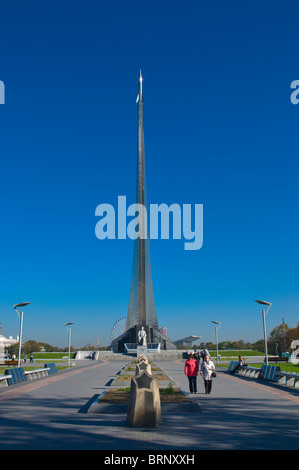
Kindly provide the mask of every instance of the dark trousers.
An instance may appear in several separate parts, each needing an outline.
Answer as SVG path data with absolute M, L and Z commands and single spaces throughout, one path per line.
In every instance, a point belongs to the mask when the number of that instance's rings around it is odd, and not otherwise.
M 210 394 L 209 393 L 211 392 L 212 386 L 212 380 L 204 380 L 205 392 L 206 393 Z
M 197 391 L 197 377 L 195 376 L 192 377 L 188 376 L 189 384 L 189 389 L 190 393 L 196 393 Z
M 242 367 L 239 366 L 241 365 L 237 365 L 231 372 L 231 374 L 233 374 Z

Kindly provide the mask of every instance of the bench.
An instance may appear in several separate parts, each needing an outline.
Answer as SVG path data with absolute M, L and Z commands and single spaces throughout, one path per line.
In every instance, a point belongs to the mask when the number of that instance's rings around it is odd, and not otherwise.
M 261 369 L 256 367 L 246 366 L 241 366 L 240 370 L 238 371 L 239 375 L 247 376 L 255 378 L 258 378 L 261 371 Z
M 259 378 L 266 380 L 277 382 L 277 378 L 276 373 L 281 370 L 279 366 L 265 365 L 263 365 L 261 369 L 261 370 Z
M 262 365 L 261 369 L 247 366 L 242 366 L 235 373 L 239 375 L 251 376 L 255 378 L 259 378 L 265 380 L 275 382 L 279 384 L 294 388 L 299 388 L 299 373 L 294 373 L 281 371 L 279 366 L 267 365 Z M 238 364 L 237 361 L 231 361 L 228 368 L 228 372 L 231 372 L 236 366 Z
M 228 367 L 228 372 L 232 372 L 233 369 L 238 365 L 238 361 L 231 361 Z
M 0 363 L 1 366 L 13 366 L 18 365 L 18 361 L 16 360 L 4 360 L 4 361 Z
M 10 375 L 0 375 L 0 388 L 5 387 L 6 387 L 10 384 L 8 384 L 8 380 L 12 378 L 12 376 Z
M 271 357 L 268 357 L 268 362 L 288 362 L 289 357 L 284 357 L 275 356 Z M 265 357 L 264 362 L 266 362 L 266 358 Z
M 48 375 L 50 375 L 54 374 L 58 372 L 57 369 L 56 364 L 54 363 L 48 363 L 50 364 L 46 364 L 45 363 L 44 368 L 48 369 Z
M 25 374 L 28 378 L 30 380 L 36 379 L 48 376 L 49 368 L 40 368 L 42 369 L 37 369 L 25 371 Z
M 248 366 L 240 366 L 240 367 L 235 373 L 239 375 L 250 376 L 250 377 L 259 378 L 265 380 L 277 382 L 277 378 L 276 373 L 280 371 L 280 367 L 279 366 L 267 365 L 262 365 L 262 367 L 261 368 L 257 368 Z M 238 361 L 231 361 L 228 368 L 228 372 L 232 372 L 233 369 L 238 365 Z
M 5 375 L 0 377 L 0 386 L 14 385 L 18 383 L 36 379 L 49 376 L 58 372 L 55 363 L 51 363 L 49 364 L 45 364 L 43 368 L 24 371 L 23 367 L 17 368 L 5 369 Z
M 22 382 L 27 381 L 27 377 L 24 372 L 24 370 L 21 366 L 20 368 L 16 368 L 8 369 L 5 370 L 5 376 L 10 376 L 8 379 L 8 385 L 13 385 Z
M 290 386 L 295 388 L 299 388 L 299 374 L 294 373 L 280 372 L 279 370 L 276 374 L 278 383 L 283 385 Z

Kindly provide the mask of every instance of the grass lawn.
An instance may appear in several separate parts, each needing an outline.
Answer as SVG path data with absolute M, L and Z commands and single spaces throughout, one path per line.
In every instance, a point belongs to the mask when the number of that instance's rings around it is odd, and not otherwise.
M 264 356 L 264 353 L 259 351 L 253 350 L 219 350 L 218 353 L 221 357 L 231 358 L 235 358 L 239 356 L 239 355 L 246 358 L 246 357 L 259 356 Z M 216 351 L 210 351 L 210 356 L 212 357 L 216 357 Z
M 175 387 L 170 389 L 159 389 L 161 403 L 189 403 L 190 399 L 179 389 Z M 130 393 L 130 389 L 128 386 L 127 388 L 114 390 L 114 389 L 108 390 L 105 394 L 101 399 L 101 403 L 113 403 L 117 404 L 124 403 L 128 404 Z
M 1 366 L 0 369 L 0 375 L 4 375 L 5 374 L 5 370 L 7 370 L 15 368 L 16 367 Z M 38 367 L 38 365 L 33 366 L 35 367 L 23 367 L 24 371 L 32 370 L 41 368 L 42 369 L 44 367 Z M 62 370 L 68 368 L 67 366 L 57 366 L 57 370 Z
M 58 360 L 62 360 L 62 358 L 67 357 L 68 357 L 68 353 L 66 352 L 47 352 L 43 353 L 37 352 L 39 353 L 33 353 L 34 360 L 37 361 L 43 361 L 48 362 Z M 74 359 L 76 353 L 71 353 L 70 358 L 73 359 Z M 26 356 L 29 359 L 30 354 Z
M 279 366 L 282 372 L 292 372 L 299 373 L 299 364 L 283 363 L 274 364 L 276 363 L 271 363 L 268 365 L 275 365 Z M 249 364 L 249 367 L 253 367 L 260 368 L 262 367 L 262 364 Z M 218 367 L 228 368 L 229 364 L 219 364 Z

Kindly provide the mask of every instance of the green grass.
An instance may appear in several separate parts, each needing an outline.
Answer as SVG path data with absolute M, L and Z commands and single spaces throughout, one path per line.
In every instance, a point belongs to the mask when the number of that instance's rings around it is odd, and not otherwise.
M 259 351 L 253 350 L 235 350 L 237 351 L 231 350 L 219 350 L 218 353 L 221 357 L 232 358 L 238 357 L 239 355 L 243 357 L 260 356 L 264 356 L 264 353 Z M 216 357 L 216 351 L 211 351 L 210 354 L 211 357 Z
M 0 375 L 4 375 L 5 374 L 5 370 L 13 369 L 15 367 L 10 367 L 4 366 L 6 367 L 0 367 Z M 44 367 L 33 366 L 35 367 L 24 367 L 22 364 L 24 371 L 32 370 L 42 368 Z M 57 366 L 57 370 L 61 370 L 66 369 L 69 367 L 67 366 Z
M 42 353 L 38 352 L 39 353 L 33 353 L 34 360 L 38 360 L 51 362 L 49 361 L 51 360 L 62 360 L 63 357 L 68 357 L 68 353 L 66 352 L 46 352 Z M 71 353 L 70 357 L 72 358 L 70 359 L 74 359 L 75 355 L 75 353 Z M 27 354 L 27 360 L 29 360 L 30 354 Z
M 160 395 L 173 395 L 174 393 L 173 383 L 171 382 L 170 382 L 168 387 L 167 388 L 159 389 Z
M 271 363 L 268 365 L 275 365 L 279 366 L 282 372 L 292 372 L 299 373 L 299 364 L 283 363 L 274 364 L 276 363 Z M 262 364 L 248 364 L 249 367 L 253 367 L 260 368 L 262 367 Z M 229 364 L 219 364 L 219 367 L 228 368 L 229 366 Z

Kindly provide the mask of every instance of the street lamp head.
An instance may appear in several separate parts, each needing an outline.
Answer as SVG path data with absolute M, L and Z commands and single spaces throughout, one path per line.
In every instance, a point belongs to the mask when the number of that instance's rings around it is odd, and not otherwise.
M 270 309 L 272 304 L 271 302 L 267 302 L 266 300 L 256 300 L 255 302 L 262 305 L 267 305 L 268 307 L 266 311 L 266 313 L 263 309 L 263 312 L 265 312 L 264 314 L 267 315 L 267 313 L 268 313 Z
M 215 324 L 221 325 L 221 322 L 215 321 L 210 321 Z
M 266 301 L 260 300 L 256 300 L 254 301 L 262 305 L 266 305 L 270 306 L 273 304 L 271 303 Z
M 69 322 L 65 324 L 65 326 L 69 326 L 74 324 L 74 322 Z
M 13 305 L 13 308 L 17 309 L 15 308 L 17 308 L 26 306 L 30 304 L 30 302 L 24 302 L 20 303 Z
M 263 315 L 265 315 L 266 316 L 272 305 L 272 303 L 266 301 L 260 300 L 255 300 L 255 302 L 259 303 L 259 304 L 268 306 L 267 310 L 265 312 L 263 309 Z

